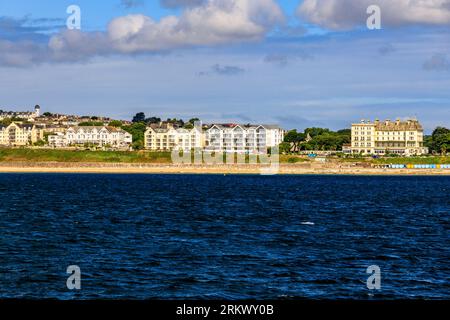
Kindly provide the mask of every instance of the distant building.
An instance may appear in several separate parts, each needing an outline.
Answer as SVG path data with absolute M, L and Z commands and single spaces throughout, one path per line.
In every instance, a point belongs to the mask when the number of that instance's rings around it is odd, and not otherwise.
M 356 154 L 373 155 L 396 154 L 405 156 L 420 155 L 428 153 L 428 149 L 423 145 L 424 137 L 422 125 L 416 120 L 401 121 L 398 118 L 395 122 L 388 120 L 382 122 L 378 120 L 374 122 L 363 120 L 359 123 L 352 124 L 351 134 L 352 140 L 350 146 L 344 146 L 344 152 Z
M 57 148 L 61 148 L 69 146 L 65 137 L 65 134 L 61 132 L 54 132 L 54 133 L 50 135 L 49 134 L 47 138 L 48 140 L 48 144 L 53 147 Z
M 6 118 L 18 118 L 23 119 L 29 121 L 33 121 L 40 116 L 40 106 L 36 105 L 34 109 L 34 111 L 0 111 L 0 120 L 2 120 Z
M 49 145 L 56 147 L 63 147 L 90 144 L 101 146 L 109 146 L 115 148 L 128 148 L 132 142 L 132 135 L 120 128 L 105 126 L 83 126 L 79 127 L 70 127 L 64 132 L 56 132 L 48 136 Z
M 168 151 L 177 150 L 190 151 L 196 148 L 202 148 L 204 144 L 204 138 L 201 127 L 194 127 L 193 129 L 175 128 L 171 123 L 166 123 L 162 125 L 155 125 L 148 127 L 145 133 L 144 141 L 146 149 L 154 151 Z
M 15 123 L 14 122 L 7 126 L 0 125 L 0 145 L 9 146 L 26 146 L 36 142 L 44 138 L 43 132 L 44 133 L 43 129 L 33 124 L 29 124 Z
M 227 124 L 215 124 L 205 131 L 205 140 L 206 150 L 214 152 L 225 152 L 248 153 L 265 153 L 269 148 L 277 146 L 284 141 L 284 130 L 277 126 L 271 125 L 249 125 Z

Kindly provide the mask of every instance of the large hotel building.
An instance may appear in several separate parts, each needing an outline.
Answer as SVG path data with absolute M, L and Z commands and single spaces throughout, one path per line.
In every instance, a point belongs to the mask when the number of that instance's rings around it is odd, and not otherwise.
M 417 120 L 400 121 L 398 118 L 395 122 L 389 120 L 383 121 L 375 120 L 375 122 L 367 121 L 363 120 L 359 123 L 352 124 L 351 135 L 351 145 L 343 149 L 346 153 L 379 155 L 390 154 L 396 154 L 408 156 L 426 154 L 428 151 L 423 142 L 424 139 L 423 128 Z
M 189 151 L 195 148 L 203 148 L 207 151 L 214 152 L 259 153 L 266 153 L 269 148 L 277 146 L 283 141 L 284 135 L 284 130 L 277 126 L 269 125 L 249 125 L 227 124 L 216 124 L 210 125 L 206 128 L 194 128 L 189 130 L 180 128 L 175 128 L 170 123 L 163 126 L 159 125 L 150 126 L 145 133 L 145 148 L 149 150 L 158 151 L 165 151 L 178 150 Z

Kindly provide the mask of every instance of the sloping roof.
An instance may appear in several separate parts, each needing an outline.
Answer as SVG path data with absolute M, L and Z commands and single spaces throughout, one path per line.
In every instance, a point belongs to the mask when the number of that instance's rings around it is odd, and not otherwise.
M 34 125 L 32 124 L 19 124 L 15 123 L 18 127 L 22 129 L 26 129 L 30 130 L 32 129 Z
M 76 131 L 82 130 L 88 133 L 93 131 L 95 130 L 100 131 L 104 129 L 105 129 L 111 133 L 112 132 L 117 132 L 121 133 L 126 131 L 121 128 L 120 128 L 109 126 L 73 126 L 68 128 L 68 129 L 72 129 Z
M 281 127 L 277 125 L 264 124 L 260 125 L 267 129 L 277 130 L 281 130 L 282 129 Z
M 421 124 L 416 120 L 410 120 L 406 121 L 388 121 L 375 123 L 375 126 L 376 130 L 381 131 L 423 131 L 423 128 Z
M 246 129 L 256 129 L 260 127 L 264 127 L 266 129 L 281 129 L 278 125 L 254 124 L 247 124 L 243 125 L 239 124 L 211 124 L 208 129 L 210 129 L 213 127 L 217 127 L 218 129 L 225 130 L 233 129 L 237 127 L 240 127 Z

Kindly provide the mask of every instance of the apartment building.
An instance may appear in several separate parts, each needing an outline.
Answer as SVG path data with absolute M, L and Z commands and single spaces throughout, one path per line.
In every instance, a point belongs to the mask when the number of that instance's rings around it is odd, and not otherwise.
M 36 142 L 44 139 L 44 132 L 42 128 L 33 124 L 28 124 L 16 123 L 14 122 L 7 126 L 0 125 L 0 145 L 9 146 L 26 146 Z
M 49 145 L 56 147 L 64 147 L 69 146 L 91 144 L 101 146 L 109 146 L 115 148 L 128 148 L 132 142 L 132 135 L 120 128 L 105 126 L 78 126 L 76 127 L 70 127 L 64 132 L 56 132 L 53 134 L 48 136 Z
M 268 148 L 277 146 L 284 141 L 284 130 L 277 126 L 269 125 L 249 125 L 227 124 L 214 124 L 205 131 L 205 140 L 206 150 L 210 151 L 219 152 L 255 153 L 266 153 Z
M 204 136 L 201 127 L 196 127 L 192 129 L 176 128 L 171 123 L 167 123 L 163 125 L 153 125 L 147 128 L 144 139 L 145 148 L 154 151 L 168 151 L 177 150 L 190 151 L 198 148 L 202 148 L 204 144 Z
M 413 119 L 402 121 L 398 119 L 394 121 L 387 120 L 383 121 L 376 120 L 373 122 L 363 120 L 359 123 L 352 124 L 351 134 L 352 138 L 351 145 L 343 151 L 350 153 L 378 155 L 391 154 L 397 154 L 407 156 L 427 154 L 428 150 L 424 145 L 424 140 L 423 127 L 417 120 Z

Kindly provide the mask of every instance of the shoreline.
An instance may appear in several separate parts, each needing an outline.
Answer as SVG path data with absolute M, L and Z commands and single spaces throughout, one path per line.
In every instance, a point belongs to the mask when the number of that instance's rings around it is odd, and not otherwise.
M 268 166 L 252 165 L 176 165 L 161 163 L 148 164 L 142 163 L 70 163 L 56 162 L 34 163 L 29 162 L 17 163 L 0 162 L 0 173 L 80 173 L 103 174 L 250 174 L 259 175 L 263 172 L 260 170 Z M 373 175 L 396 176 L 400 175 L 405 176 L 450 176 L 450 169 L 391 169 L 364 167 L 346 167 L 333 165 L 305 164 L 280 164 L 279 171 L 275 174 L 286 175 Z

